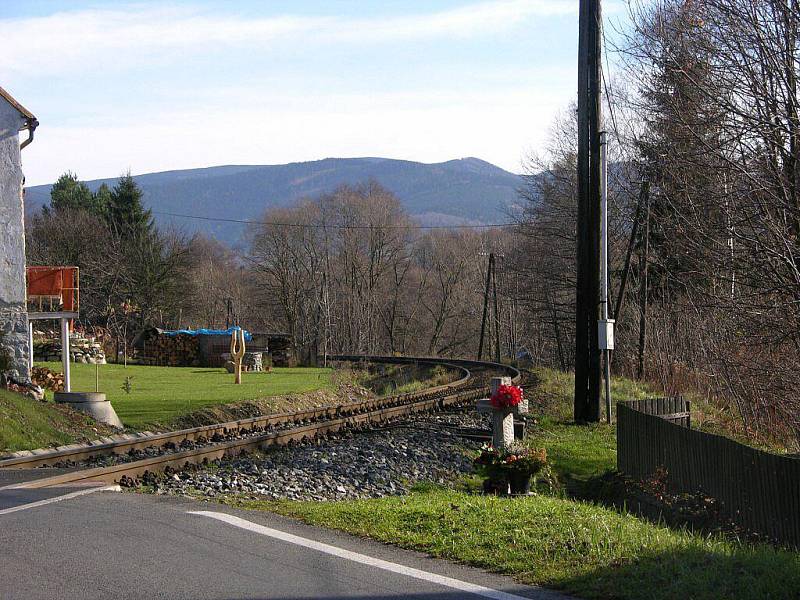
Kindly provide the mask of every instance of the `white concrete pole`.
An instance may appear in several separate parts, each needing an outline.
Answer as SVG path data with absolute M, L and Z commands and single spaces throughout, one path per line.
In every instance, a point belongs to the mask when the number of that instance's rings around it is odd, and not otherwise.
M 601 263 L 600 267 L 601 277 L 601 327 L 605 330 L 599 345 L 603 353 L 605 370 L 604 376 L 605 384 L 606 417 L 609 424 L 612 420 L 612 404 L 610 382 L 610 366 L 611 350 L 613 346 L 613 341 L 608 339 L 610 334 L 613 338 L 613 323 L 609 318 L 609 284 L 608 261 L 608 174 L 607 135 L 605 131 L 600 131 L 601 173 L 600 181 L 601 189 Z
M 601 247 L 600 270 L 601 274 L 600 283 L 600 295 L 601 319 L 606 320 L 609 318 L 608 302 L 608 288 L 609 284 L 608 269 L 608 215 L 607 192 L 607 137 L 605 131 L 600 131 L 601 170 L 600 182 L 601 190 Z
M 70 361 L 69 319 L 64 318 L 60 319 L 61 323 L 62 353 L 62 362 L 64 373 L 64 392 L 71 392 Z
M 32 321 L 28 321 L 28 331 L 29 353 L 29 367 L 32 373 L 34 362 L 34 348 L 33 331 L 34 327 Z
M 514 441 L 514 418 L 513 411 L 509 410 L 492 410 L 493 428 L 493 446 L 498 449 L 509 447 Z M 491 379 L 490 387 L 492 395 L 496 392 L 500 385 L 511 385 L 512 382 L 510 377 L 495 377 Z

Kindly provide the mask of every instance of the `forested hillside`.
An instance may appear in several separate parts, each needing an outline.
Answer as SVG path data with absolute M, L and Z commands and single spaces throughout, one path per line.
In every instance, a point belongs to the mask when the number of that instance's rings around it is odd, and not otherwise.
M 425 224 L 434 225 L 504 222 L 509 207 L 516 201 L 517 189 L 523 184 L 520 177 L 479 159 L 469 158 L 433 164 L 378 158 L 329 158 L 318 161 L 277 165 L 225 166 L 135 175 L 134 179 L 143 191 L 143 205 L 153 210 L 156 223 L 162 227 L 174 225 L 187 233 L 201 232 L 231 245 L 241 244 L 244 226 L 234 223 L 170 217 L 159 213 L 189 214 L 209 218 L 252 220 L 260 218 L 266 209 L 289 206 L 301 198 L 332 191 L 338 186 L 373 180 L 394 193 L 400 200 L 406 212 Z M 50 185 L 30 186 L 26 191 L 27 210 L 32 212 L 50 201 Z M 113 185 L 115 178 L 85 182 L 93 192 L 103 184 Z

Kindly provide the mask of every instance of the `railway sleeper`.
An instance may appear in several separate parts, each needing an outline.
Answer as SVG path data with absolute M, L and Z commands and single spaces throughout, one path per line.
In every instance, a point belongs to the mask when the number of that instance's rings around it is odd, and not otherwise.
M 79 481 L 129 482 L 140 474 L 201 464 L 227 456 L 277 445 L 292 445 L 321 436 L 330 436 L 342 431 L 361 428 L 375 422 L 384 422 L 420 412 L 441 410 L 483 396 L 484 382 L 469 382 L 469 372 L 463 369 L 468 375 L 457 382 L 415 394 L 408 394 L 353 404 L 277 415 L 270 415 L 165 434 L 158 434 L 126 444 L 105 444 L 87 449 L 83 456 L 88 457 L 98 453 L 114 454 L 126 447 L 128 452 L 151 448 L 155 440 L 163 440 L 162 447 L 170 443 L 174 449 L 176 440 L 182 447 L 203 440 L 208 445 L 142 460 L 103 467 L 91 468 L 28 483 L 25 487 L 41 487 Z M 15 465 L 24 469 L 26 460 L 0 461 L 0 468 Z M 295 425 L 278 431 L 265 432 L 268 427 Z M 229 439 L 237 435 L 250 435 L 241 439 Z M 47 458 L 39 456 L 40 464 L 46 464 Z M 82 457 L 80 450 L 73 456 Z

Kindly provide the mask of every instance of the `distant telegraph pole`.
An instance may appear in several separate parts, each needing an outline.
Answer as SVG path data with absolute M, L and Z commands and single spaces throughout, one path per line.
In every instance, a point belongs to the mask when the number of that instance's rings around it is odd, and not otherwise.
M 483 310 L 478 352 L 477 357 L 478 361 L 482 360 L 484 344 L 487 316 L 491 284 L 493 280 L 494 264 L 494 253 L 489 253 L 489 258 L 487 270 L 483 306 Z M 495 292 L 495 304 L 496 302 L 496 290 Z
M 492 263 L 492 285 L 493 301 L 494 317 L 495 349 L 495 362 L 500 363 L 501 361 L 500 338 L 500 322 L 498 304 L 496 266 L 496 258 Z
M 602 125 L 600 86 L 601 76 L 601 0 L 580 0 L 579 19 L 578 78 L 578 174 L 576 324 L 575 381 L 574 419 L 579 422 L 599 422 L 601 410 L 601 354 L 598 341 L 598 322 L 600 318 L 600 272 L 601 176 L 600 133 Z

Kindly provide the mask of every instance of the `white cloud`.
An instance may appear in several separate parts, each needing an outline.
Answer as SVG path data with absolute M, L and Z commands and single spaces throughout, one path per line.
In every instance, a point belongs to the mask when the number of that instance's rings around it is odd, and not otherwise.
M 35 143 L 25 149 L 24 160 L 28 184 L 48 183 L 70 168 L 86 179 L 113 176 L 129 168 L 135 173 L 235 163 L 263 164 L 320 159 L 327 156 L 382 156 L 434 162 L 473 155 L 518 172 L 522 157 L 545 143 L 552 116 L 574 97 L 574 70 L 544 53 L 529 61 L 493 59 L 490 67 L 471 57 L 463 62 L 433 57 L 430 67 L 399 67 L 394 78 L 371 77 L 370 66 L 360 75 L 345 69 L 334 74 L 315 64 L 307 70 L 280 69 L 286 55 L 319 56 L 332 47 L 347 46 L 376 69 L 385 42 L 408 43 L 475 38 L 484 46 L 524 23 L 527 36 L 548 27 L 545 17 L 576 13 L 577 0 L 498 0 L 472 3 L 435 13 L 375 17 L 303 16 L 244 17 L 227 11 L 215 13 L 181 5 L 113 5 L 112 9 L 62 12 L 51 16 L 0 21 L 4 52 L 0 76 L 41 119 Z M 250 55 L 276 57 L 253 78 L 245 67 Z M 211 55 L 225 56 L 215 71 L 208 71 Z M 243 62 L 224 72 L 230 58 L 238 56 Z M 110 69 L 126 75 L 108 79 Z M 153 70 L 164 63 L 176 68 Z
M 114 176 L 129 168 L 135 173 L 226 164 L 276 164 L 335 156 L 377 156 L 434 162 L 475 155 L 518 173 L 529 149 L 545 143 L 550 120 L 541 116 L 555 114 L 568 98 L 568 93 L 527 89 L 504 89 L 491 92 L 468 94 L 429 93 L 346 95 L 271 100 L 258 108 L 250 105 L 196 107 L 190 112 L 164 112 L 154 115 L 125 115 L 118 124 L 90 122 L 66 126 L 42 124 L 35 142 L 25 150 L 24 162 L 29 185 L 51 182 L 68 167 L 85 179 Z
M 101 64 L 118 69 L 169 59 L 170 52 L 185 57 L 188 53 L 213 51 L 217 46 L 236 46 L 256 50 L 287 40 L 294 44 L 369 44 L 437 37 L 462 37 L 493 34 L 511 29 L 530 17 L 575 14 L 577 2 L 569 0 L 496 0 L 468 5 L 448 10 L 423 14 L 361 18 L 286 15 L 257 18 L 232 14 L 228 11 L 220 14 L 177 6 L 126 5 L 120 8 L 71 11 L 40 17 L 0 20 L 0 37 L 4 42 L 3 72 L 58 74 L 76 68 L 83 70 Z

